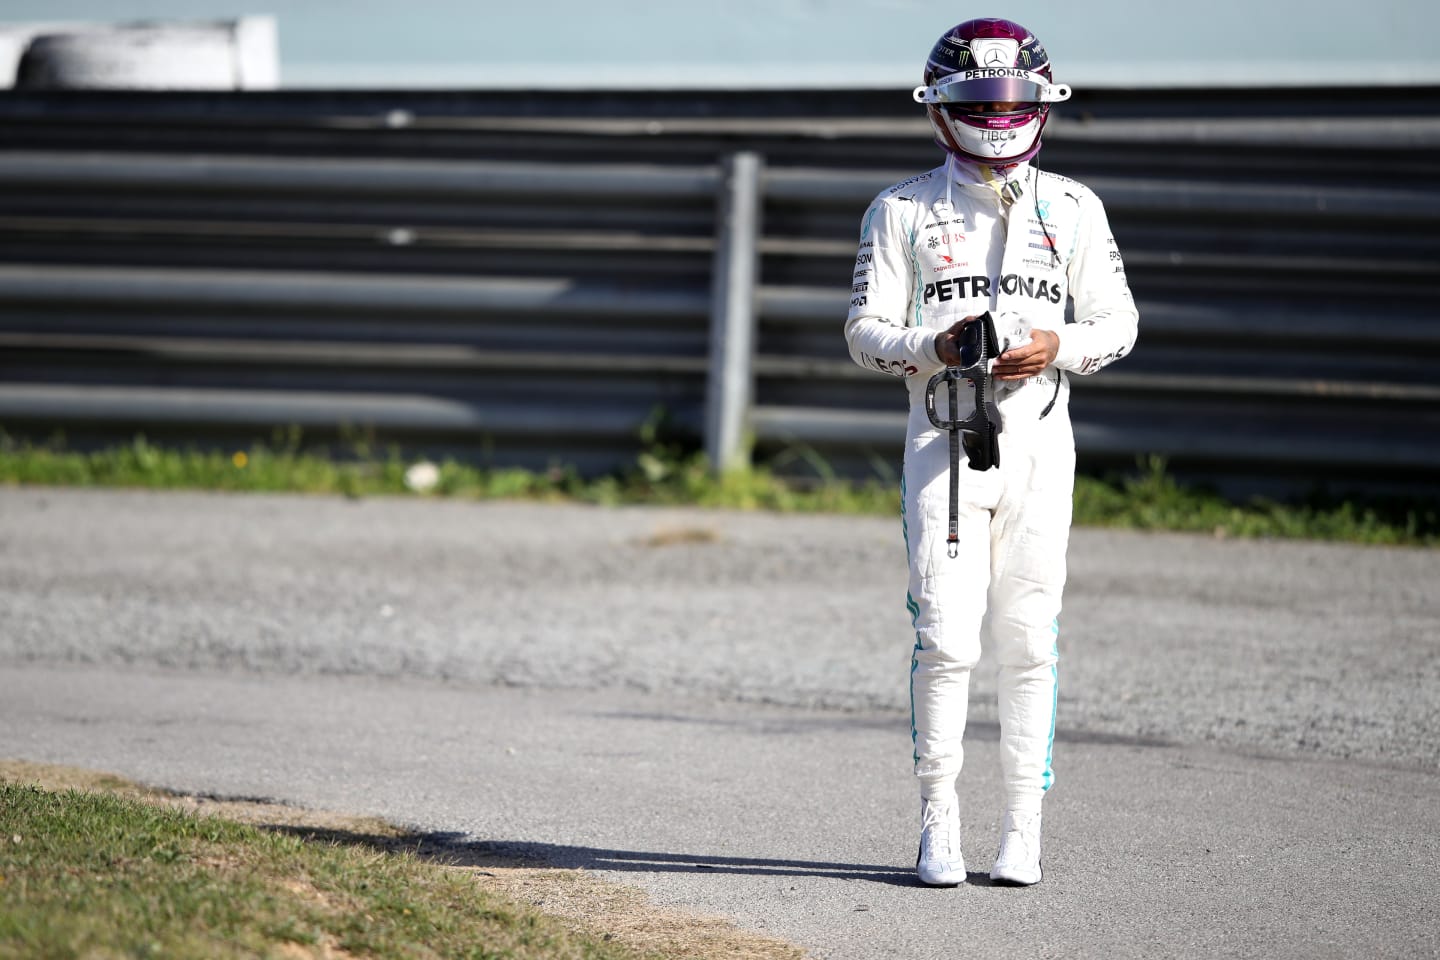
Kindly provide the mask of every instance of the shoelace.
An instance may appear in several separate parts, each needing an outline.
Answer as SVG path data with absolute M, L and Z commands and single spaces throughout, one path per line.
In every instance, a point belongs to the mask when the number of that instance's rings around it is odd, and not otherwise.
M 948 859 L 952 855 L 954 844 L 954 820 L 950 813 L 950 807 L 938 804 L 926 803 L 922 820 L 922 832 L 930 838 L 929 853 L 933 859 L 938 855 Z

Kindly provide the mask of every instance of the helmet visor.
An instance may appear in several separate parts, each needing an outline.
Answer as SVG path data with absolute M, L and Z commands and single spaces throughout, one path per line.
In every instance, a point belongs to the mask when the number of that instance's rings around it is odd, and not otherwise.
M 932 86 L 919 86 L 912 95 L 917 102 L 929 104 L 968 103 L 1050 103 L 1063 101 L 1070 97 L 1071 91 L 1067 84 L 1050 84 L 1043 75 L 1006 67 L 965 71 L 948 76 Z

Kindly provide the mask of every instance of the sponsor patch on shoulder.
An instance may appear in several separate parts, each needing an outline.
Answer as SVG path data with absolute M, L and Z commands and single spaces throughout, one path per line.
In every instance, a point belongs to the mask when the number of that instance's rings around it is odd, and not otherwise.
M 907 179 L 898 183 L 887 189 L 885 193 L 885 197 L 893 197 L 901 191 L 916 184 L 929 181 L 932 177 L 932 172 L 927 172 Z

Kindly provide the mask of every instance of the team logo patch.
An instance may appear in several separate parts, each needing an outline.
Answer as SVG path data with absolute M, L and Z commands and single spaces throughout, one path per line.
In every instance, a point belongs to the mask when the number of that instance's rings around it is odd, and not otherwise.
M 1018 41 L 1012 38 L 977 38 L 970 41 L 971 52 L 978 67 L 1010 67 L 1015 66 L 1020 45 Z

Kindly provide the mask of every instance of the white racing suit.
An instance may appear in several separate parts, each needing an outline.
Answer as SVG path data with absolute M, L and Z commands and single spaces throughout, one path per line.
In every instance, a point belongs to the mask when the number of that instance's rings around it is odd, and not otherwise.
M 1138 317 L 1102 204 L 1092 191 L 1075 181 L 1022 164 L 1003 171 L 953 161 L 883 191 L 865 214 L 845 332 L 852 358 L 862 366 L 907 379 L 910 403 L 902 482 L 903 526 L 909 557 L 909 608 L 917 637 L 910 672 L 915 769 L 926 800 L 951 798 L 962 761 L 970 673 L 980 657 L 982 625 L 998 662 L 999 721 L 1007 810 L 1037 809 L 1053 778 L 1050 766 L 1056 703 L 1057 640 L 1072 503 L 1075 446 L 1068 414 L 1069 373 L 1090 374 L 1128 353 L 1136 338 Z M 999 468 L 975 471 L 960 456 L 959 556 L 948 557 L 949 436 L 933 427 L 924 408 L 927 382 L 940 368 L 932 338 L 959 319 L 985 312 L 1016 315 L 1060 337 L 1055 364 L 1025 382 L 996 384 L 1002 421 Z M 962 388 L 957 411 L 949 411 L 946 390 L 936 391 L 936 408 L 945 419 L 970 416 L 975 395 Z M 1074 323 L 1064 324 L 1066 295 L 1075 299 Z

